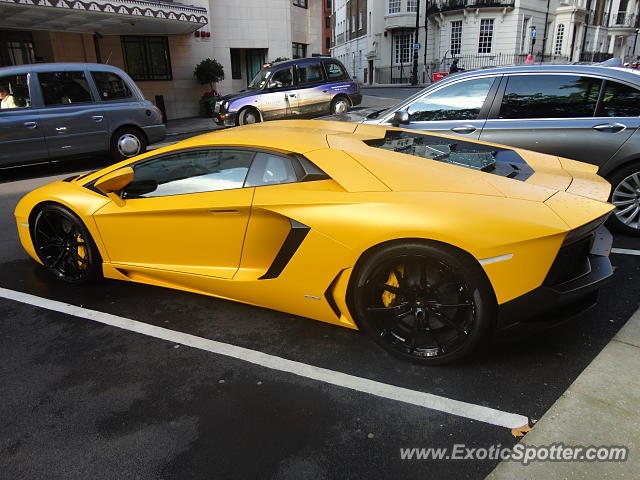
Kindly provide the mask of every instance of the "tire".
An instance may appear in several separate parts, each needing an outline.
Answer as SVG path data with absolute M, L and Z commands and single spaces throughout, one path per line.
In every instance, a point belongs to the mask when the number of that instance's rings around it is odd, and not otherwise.
M 102 278 L 102 260 L 98 250 L 89 232 L 83 223 L 76 215 L 66 208 L 57 204 L 50 204 L 43 207 L 36 215 L 31 233 L 35 251 L 46 268 L 58 278 L 68 283 L 75 284 L 87 283 Z
M 144 153 L 147 147 L 147 141 L 145 136 L 139 129 L 132 127 L 125 127 L 117 130 L 112 136 L 110 148 L 110 154 L 113 161 L 118 162 L 135 156 Z
M 330 111 L 332 115 L 340 115 L 346 113 L 349 109 L 351 105 L 347 97 L 342 96 L 338 96 L 333 99 L 331 103 Z
M 239 112 L 238 121 L 238 125 L 247 125 L 261 122 L 261 118 L 259 112 L 252 108 L 245 108 Z
M 640 236 L 640 163 L 633 163 L 633 164 L 625 166 L 613 172 L 608 178 L 609 181 L 612 185 L 612 191 L 610 201 L 617 207 L 610 216 L 607 225 L 617 232 L 633 236 Z
M 407 242 L 382 247 L 366 258 L 356 271 L 350 289 L 350 304 L 358 325 L 382 347 L 396 356 L 426 365 L 440 365 L 453 362 L 469 355 L 486 343 L 494 328 L 497 310 L 495 295 L 481 266 L 453 248 L 442 244 L 415 242 Z

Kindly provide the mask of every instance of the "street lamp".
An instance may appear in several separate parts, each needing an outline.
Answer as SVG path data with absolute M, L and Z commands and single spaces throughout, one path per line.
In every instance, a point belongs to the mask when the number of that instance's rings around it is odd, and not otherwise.
M 420 45 L 418 41 L 419 39 L 419 28 L 420 6 L 420 0 L 417 1 L 415 29 L 414 43 L 413 48 L 413 66 L 411 78 L 411 85 L 418 85 L 418 52 Z

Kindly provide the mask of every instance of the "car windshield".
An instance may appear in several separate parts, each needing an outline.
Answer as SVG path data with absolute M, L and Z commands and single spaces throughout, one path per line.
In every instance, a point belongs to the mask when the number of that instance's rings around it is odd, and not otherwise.
M 273 70 L 264 68 L 259 71 L 248 86 L 248 88 L 253 89 L 262 89 L 266 84 L 268 80 L 273 73 Z

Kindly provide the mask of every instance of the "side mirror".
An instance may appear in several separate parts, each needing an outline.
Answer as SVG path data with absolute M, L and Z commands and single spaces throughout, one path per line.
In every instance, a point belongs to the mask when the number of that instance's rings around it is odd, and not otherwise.
M 394 113 L 391 122 L 393 126 L 397 127 L 401 125 L 405 125 L 410 123 L 409 119 L 409 115 L 407 111 L 405 110 L 399 110 L 395 112 Z
M 123 206 L 125 203 L 123 199 L 115 193 L 125 188 L 133 180 L 134 172 L 131 167 L 125 167 L 109 173 L 97 180 L 94 185 L 98 190 L 106 195 L 119 206 Z

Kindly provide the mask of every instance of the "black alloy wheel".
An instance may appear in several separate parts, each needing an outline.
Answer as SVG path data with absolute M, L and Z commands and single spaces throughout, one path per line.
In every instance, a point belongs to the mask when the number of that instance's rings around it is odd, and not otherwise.
M 358 272 L 354 290 L 354 307 L 359 324 L 385 349 L 404 358 L 427 364 L 444 364 L 461 358 L 469 354 L 485 341 L 492 328 L 495 317 L 495 296 L 479 264 L 475 265 L 466 258 L 444 246 L 417 243 L 387 247 L 375 253 Z
M 41 209 L 36 216 L 32 229 L 32 237 L 36 253 L 46 268 L 63 281 L 76 284 L 86 282 L 100 278 L 102 261 L 99 253 L 88 231 L 80 219 L 67 209 L 59 205 L 51 204 Z

